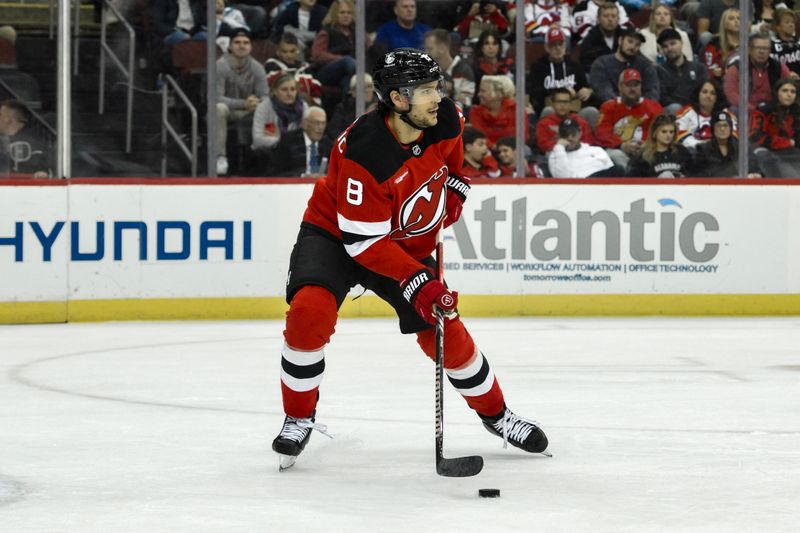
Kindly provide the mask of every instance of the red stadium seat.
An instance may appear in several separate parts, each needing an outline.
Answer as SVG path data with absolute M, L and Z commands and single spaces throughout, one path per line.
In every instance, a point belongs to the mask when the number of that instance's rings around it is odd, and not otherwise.
M 16 67 L 16 51 L 14 45 L 6 39 L 0 38 L 0 68 Z

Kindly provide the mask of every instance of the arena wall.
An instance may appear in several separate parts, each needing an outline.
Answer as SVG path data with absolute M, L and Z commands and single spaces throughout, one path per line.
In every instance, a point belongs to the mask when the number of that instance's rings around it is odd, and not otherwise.
M 800 188 L 789 182 L 705 182 L 701 180 L 600 182 L 494 180 L 475 183 L 461 221 L 444 232 L 448 283 L 459 291 L 463 315 L 723 315 L 800 314 Z M 0 323 L 159 319 L 279 318 L 287 308 L 282 296 L 288 260 L 305 204 L 313 186 L 309 180 L 86 180 L 0 183 Z M 344 316 L 386 316 L 391 309 L 370 294 L 344 304 Z

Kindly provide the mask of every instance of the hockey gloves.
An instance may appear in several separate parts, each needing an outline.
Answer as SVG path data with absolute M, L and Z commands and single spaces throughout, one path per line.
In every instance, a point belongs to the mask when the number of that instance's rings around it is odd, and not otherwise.
M 459 176 L 451 174 L 447 177 L 446 185 L 447 189 L 446 196 L 446 208 L 447 218 L 444 227 L 448 227 L 454 223 L 460 218 L 464 203 L 470 189 L 469 178 L 465 176 Z
M 457 304 L 458 292 L 450 291 L 438 280 L 434 278 L 432 272 L 427 269 L 421 269 L 400 282 L 403 296 L 410 303 L 421 318 L 432 325 L 436 323 L 436 317 L 434 313 L 434 305 L 442 310 L 446 316 L 454 315 Z

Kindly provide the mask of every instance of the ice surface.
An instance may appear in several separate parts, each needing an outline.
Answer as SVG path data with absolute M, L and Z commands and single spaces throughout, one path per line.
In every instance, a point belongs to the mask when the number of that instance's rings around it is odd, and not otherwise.
M 328 350 L 318 420 L 337 436 L 332 441 L 316 433 L 293 469 L 279 474 L 270 443 L 283 422 L 278 383 L 282 322 L 112 323 L 0 327 L 0 532 L 335 532 L 724 531 L 796 531 L 800 522 L 800 318 L 712 319 L 466 319 L 466 323 L 495 369 L 512 410 L 541 422 L 551 442 L 552 459 L 503 449 L 501 440 L 488 434 L 449 385 L 445 397 L 445 456 L 481 454 L 487 464 L 479 477 L 462 479 L 440 478 L 434 471 L 433 364 L 422 355 L 412 337 L 399 335 L 394 320 L 342 320 Z M 501 488 L 500 499 L 479 499 L 478 488 Z

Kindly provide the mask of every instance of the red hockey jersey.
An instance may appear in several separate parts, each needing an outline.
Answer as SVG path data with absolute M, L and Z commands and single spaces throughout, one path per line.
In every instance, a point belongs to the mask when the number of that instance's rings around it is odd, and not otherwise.
M 462 135 L 465 117 L 451 99 L 444 99 L 439 105 L 437 125 L 423 131 L 417 141 L 407 146 L 400 143 L 389 128 L 386 117 L 376 110 L 359 117 L 335 142 L 331 153 L 328 175 L 317 182 L 304 215 L 304 223 L 319 227 L 342 240 L 346 252 L 367 269 L 400 281 L 423 267 L 420 260 L 430 255 L 435 247 L 437 231 L 445 214 L 446 192 L 445 183 L 450 173 L 458 173 L 463 159 Z
M 617 148 L 623 143 L 629 141 L 643 141 L 647 139 L 649 127 L 654 117 L 664 112 L 662 106 L 656 101 L 646 98 L 642 98 L 633 106 L 627 106 L 620 97 L 606 101 L 601 107 L 595 130 L 595 137 L 599 145 L 605 148 Z

